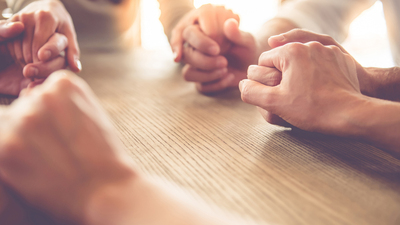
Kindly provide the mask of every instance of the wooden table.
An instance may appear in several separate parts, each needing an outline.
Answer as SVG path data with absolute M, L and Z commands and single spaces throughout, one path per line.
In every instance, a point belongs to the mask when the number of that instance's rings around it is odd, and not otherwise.
M 214 96 L 201 95 L 195 89 L 193 84 L 185 82 L 180 75 L 180 67 L 172 62 L 172 56 L 166 53 L 138 50 L 128 53 L 93 53 L 84 55 L 82 62 L 85 70 L 80 74 L 89 83 L 112 119 L 128 152 L 145 173 L 171 181 L 201 197 L 211 204 L 243 217 L 273 224 L 400 224 L 400 161 L 372 146 L 355 141 L 287 129 L 271 125 L 265 122 L 254 107 L 241 102 L 239 92 L 235 90 Z

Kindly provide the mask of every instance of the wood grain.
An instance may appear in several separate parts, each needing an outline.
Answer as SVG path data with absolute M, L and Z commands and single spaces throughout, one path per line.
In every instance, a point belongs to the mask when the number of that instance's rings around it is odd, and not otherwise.
M 256 108 L 242 102 L 238 91 L 234 90 L 213 96 L 200 95 L 195 89 L 193 84 L 183 81 L 179 73 L 180 66 L 172 62 L 172 56 L 165 53 L 137 50 L 133 52 L 119 53 L 86 53 L 82 60 L 84 69 L 81 75 L 90 85 L 113 121 L 128 152 L 144 172 L 174 182 L 212 204 L 243 217 L 273 224 L 400 224 L 400 160 L 394 158 L 383 151 L 367 144 L 341 138 L 333 137 L 273 126 L 266 123 L 257 112 Z

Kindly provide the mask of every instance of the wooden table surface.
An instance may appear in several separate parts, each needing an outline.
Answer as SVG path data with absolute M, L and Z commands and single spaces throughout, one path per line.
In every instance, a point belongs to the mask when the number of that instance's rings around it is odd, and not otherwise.
M 113 121 L 128 152 L 145 173 L 158 176 L 166 180 L 171 181 L 201 197 L 211 204 L 243 217 L 272 224 L 400 224 L 400 160 L 394 158 L 377 148 L 356 141 L 287 129 L 271 125 L 265 122 L 254 106 L 248 105 L 241 101 L 239 91 L 235 90 L 214 96 L 206 96 L 198 93 L 193 84 L 185 82 L 180 75 L 180 67 L 172 62 L 172 57 L 168 53 L 139 50 L 126 53 L 86 53 L 82 61 L 84 69 L 81 75 L 93 89 Z M 0 102 L 4 103 L 9 100 L 1 97 Z

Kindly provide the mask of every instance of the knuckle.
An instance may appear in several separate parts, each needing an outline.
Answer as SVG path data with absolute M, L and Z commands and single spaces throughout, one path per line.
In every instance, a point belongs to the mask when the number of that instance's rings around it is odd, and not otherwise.
M 55 85 L 57 89 L 62 90 L 63 92 L 75 89 L 76 88 L 76 84 L 74 82 L 71 77 L 65 74 L 66 75 L 63 75 L 59 76 L 57 80 L 54 85 Z
M 312 42 L 308 42 L 307 45 L 313 49 L 320 49 L 324 47 L 320 42 L 314 41 L 310 41 Z
M 335 39 L 332 37 L 328 35 L 324 34 L 321 35 L 321 36 L 323 40 L 327 43 L 332 44 L 336 43 Z
M 46 22 L 54 20 L 53 19 L 53 18 L 50 12 L 44 10 L 40 10 L 35 12 L 35 19 L 40 22 L 42 22 L 46 21 Z
M 32 14 L 30 13 L 23 13 L 19 15 L 19 17 L 22 23 L 23 22 L 25 24 L 29 22 L 31 22 L 32 18 Z
M 291 55 L 295 56 L 295 57 L 304 55 L 307 50 L 305 45 L 300 43 L 290 43 L 286 45 L 285 45 L 287 52 Z

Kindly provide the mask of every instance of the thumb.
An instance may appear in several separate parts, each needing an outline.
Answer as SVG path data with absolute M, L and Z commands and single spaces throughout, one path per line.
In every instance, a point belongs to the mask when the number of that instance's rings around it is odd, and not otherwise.
M 22 33 L 24 29 L 24 27 L 23 23 L 19 22 L 10 22 L 3 20 L 1 21 L 0 22 L 0 42 L 2 42 L 15 37 Z
M 254 39 L 252 35 L 249 33 L 240 30 L 238 21 L 232 18 L 227 20 L 226 20 L 224 24 L 224 33 L 228 40 L 229 40 L 233 43 L 240 46 L 248 46 L 254 43 Z

